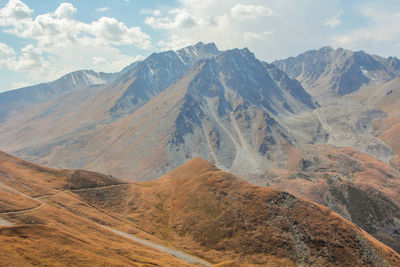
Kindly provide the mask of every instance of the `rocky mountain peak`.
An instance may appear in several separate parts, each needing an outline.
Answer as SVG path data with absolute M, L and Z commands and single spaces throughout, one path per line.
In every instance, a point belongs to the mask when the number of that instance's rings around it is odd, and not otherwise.
M 318 51 L 322 53 L 330 53 L 336 51 L 330 46 L 325 46 L 321 48 L 318 50 Z
M 212 42 L 213 43 L 208 43 L 204 44 L 203 42 L 199 42 L 192 46 L 197 50 L 200 51 L 208 52 L 206 53 L 212 54 L 216 54 L 220 52 L 216 45 Z
M 190 87 L 193 92 L 197 91 L 212 97 L 224 94 L 230 97 L 238 97 L 242 98 L 244 102 L 263 106 L 273 113 L 277 114 L 279 110 L 283 112 L 293 112 L 304 109 L 311 109 L 315 108 L 314 102 L 297 81 L 291 79 L 285 74 L 274 66 L 264 63 L 257 59 L 249 49 L 245 48 L 243 49 L 234 49 L 225 51 L 212 58 L 204 60 L 198 62 L 194 68 L 199 69 L 197 74 Z M 306 105 L 301 108 L 297 105 L 299 102 Z M 282 108 L 282 104 L 278 104 L 279 101 L 287 103 Z M 292 98 L 289 102 L 287 97 Z
M 197 62 L 200 60 L 210 58 L 218 54 L 219 50 L 213 43 L 205 44 L 200 42 L 194 45 L 185 47 L 178 50 L 171 50 L 159 53 L 154 53 L 144 60 L 140 62 L 132 69 L 122 76 L 118 82 L 124 83 L 127 88 L 123 94 L 116 103 L 109 111 L 114 117 L 123 115 L 130 114 L 136 110 L 145 103 L 173 84 Z
M 369 54 L 364 51 L 353 51 L 341 48 L 335 49 L 328 47 L 324 47 L 320 49 L 308 51 L 298 56 L 272 62 L 279 68 L 288 74 L 292 78 L 298 79 L 307 90 L 313 95 L 330 96 L 342 96 L 358 90 L 364 85 L 374 80 L 388 80 L 392 79 L 397 75 L 399 63 L 395 60 L 390 58 L 383 58 Z

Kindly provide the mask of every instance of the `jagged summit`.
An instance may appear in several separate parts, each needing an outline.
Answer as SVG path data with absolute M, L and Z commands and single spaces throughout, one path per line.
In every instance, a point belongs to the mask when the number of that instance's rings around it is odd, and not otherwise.
M 387 81 L 396 77 L 400 72 L 398 66 L 397 60 L 390 58 L 386 59 L 375 55 L 371 55 L 363 51 L 353 51 L 341 48 L 335 49 L 328 47 L 322 47 L 321 49 L 308 51 L 297 56 L 282 60 L 278 60 L 272 63 L 293 78 L 298 79 L 307 90 L 313 95 L 332 96 L 342 96 L 359 90 L 362 86 L 367 84 L 372 81 L 380 80 Z
M 204 44 L 200 42 L 192 46 L 185 47 L 176 51 L 171 50 L 159 53 L 154 53 L 144 60 L 136 65 L 133 69 L 124 74 L 116 83 L 122 83 L 126 89 L 116 103 L 109 111 L 112 116 L 119 116 L 132 113 L 145 103 L 163 91 L 175 82 L 199 60 L 212 57 L 220 53 L 214 43 Z
M 334 49 L 330 46 L 325 46 L 321 47 L 318 51 L 328 53 L 333 51 L 336 49 Z M 342 48 L 337 48 L 340 49 Z
M 282 149 L 283 144 L 296 142 L 279 120 L 287 116 L 313 110 L 317 107 L 316 103 L 300 84 L 275 67 L 258 60 L 248 48 L 219 51 L 215 45 L 199 43 L 176 51 L 168 51 L 151 55 L 113 82 L 101 89 L 92 90 L 92 95 L 82 97 L 77 93 L 59 100 L 37 114 L 37 120 L 27 118 L 31 123 L 40 122 L 43 126 L 38 129 L 46 132 L 48 127 L 59 130 L 52 131 L 51 144 L 40 143 L 32 135 L 30 149 L 20 148 L 19 153 L 27 152 L 32 156 L 53 161 L 50 150 L 59 153 L 56 166 L 69 167 L 100 166 L 105 171 L 123 176 L 131 172 L 140 180 L 143 175 L 147 179 L 157 177 L 186 161 L 187 157 L 201 156 L 222 168 L 239 174 L 262 173 L 276 160 L 286 157 Z M 86 145 L 92 147 L 90 156 L 86 156 Z M 78 107 L 73 113 L 69 112 L 71 104 Z M 90 140 L 83 142 L 77 141 L 90 135 Z M 73 155 L 73 159 L 67 163 L 63 160 Z M 123 166 L 116 172 L 111 171 L 117 166 Z M 61 123 L 65 119 L 76 124 Z M 65 146 L 69 148 L 59 150 L 53 148 Z M 54 125 L 49 125 L 46 121 L 55 121 Z M 88 89 L 81 92 L 89 95 Z M 104 133 L 104 127 L 111 127 Z M 38 148 L 41 152 L 35 155 Z
M 287 112 L 294 113 L 308 108 L 313 109 L 317 106 L 312 99 L 304 90 L 299 83 L 287 77 L 287 75 L 271 65 L 264 63 L 257 59 L 248 48 L 228 50 L 220 53 L 214 57 L 199 61 L 194 68 L 198 71 L 193 81 L 189 86 L 189 91 L 201 93 L 210 97 L 216 96 L 220 97 L 227 96 L 226 100 L 219 99 L 219 103 L 225 103 L 235 97 L 241 97 L 246 105 L 255 105 L 263 107 L 270 112 L 276 115 L 281 112 Z M 218 111 L 220 115 L 223 108 L 223 106 L 219 106 Z M 285 102 L 285 106 L 277 102 L 278 101 Z M 226 106 L 228 110 L 232 110 L 232 104 L 230 107 Z M 225 110 L 224 113 L 229 112 Z
M 187 46 L 186 48 L 190 49 L 192 47 L 199 52 L 207 53 L 213 55 L 215 55 L 219 53 L 220 52 L 217 46 L 213 42 L 209 43 L 204 43 L 200 41 L 201 42 L 199 42 L 192 46 Z

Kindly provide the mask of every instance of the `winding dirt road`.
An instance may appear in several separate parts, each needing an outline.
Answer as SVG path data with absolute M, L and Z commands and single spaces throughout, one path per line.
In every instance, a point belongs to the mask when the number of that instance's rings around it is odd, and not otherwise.
M 190 264 L 195 264 L 201 266 L 211 266 L 211 263 L 188 254 L 184 252 L 173 249 L 151 242 L 147 240 L 141 239 L 137 237 L 108 227 L 101 225 L 99 225 L 119 235 L 142 244 L 153 248 L 162 252 L 168 253 L 169 254 Z
M 103 225 L 97 224 L 97 225 L 125 238 L 129 239 L 157 250 L 166 253 L 179 259 L 190 264 L 201 266 L 211 266 L 211 263 L 199 258 L 193 256 L 181 251 L 166 247 L 156 243 L 151 242 L 123 232 L 117 230 Z M 32 208 L 15 211 L 5 212 L 0 213 L 0 215 L 15 214 L 28 212 L 33 211 L 42 207 L 44 203 L 43 198 L 54 196 L 61 193 L 69 191 L 74 192 L 91 191 L 104 189 L 119 186 L 127 184 L 122 184 L 114 185 L 92 188 L 79 189 L 67 190 L 60 191 L 54 194 L 43 195 L 38 197 L 32 197 L 25 194 L 15 189 L 0 182 L 0 189 L 6 189 L 15 193 L 17 193 L 23 196 L 39 202 L 38 206 Z M 14 226 L 14 224 L 0 217 L 0 227 Z

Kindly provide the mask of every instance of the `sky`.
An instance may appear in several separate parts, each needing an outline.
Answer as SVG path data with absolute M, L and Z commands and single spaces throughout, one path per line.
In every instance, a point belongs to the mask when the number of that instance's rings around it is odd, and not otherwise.
M 400 56 L 400 0 L 65 0 L 61 1 L 55 0 L 0 0 L 0 92 L 35 84 L 54 80 L 69 72 L 81 69 L 94 69 L 95 71 L 116 72 L 133 62 L 144 58 L 152 53 L 172 49 L 178 49 L 201 41 L 205 43 L 214 42 L 220 50 L 248 47 L 259 59 L 269 62 L 275 60 L 297 55 L 308 50 L 317 49 L 323 46 L 341 47 L 353 50 L 363 50 L 369 53 L 385 56 Z

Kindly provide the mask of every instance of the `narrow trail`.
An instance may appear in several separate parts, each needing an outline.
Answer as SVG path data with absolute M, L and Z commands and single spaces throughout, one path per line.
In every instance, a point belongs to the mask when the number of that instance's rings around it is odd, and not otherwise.
M 39 201 L 39 205 L 36 206 L 31 208 L 24 209 L 12 211 L 2 212 L 0 212 L 0 215 L 4 215 L 19 214 L 27 212 L 31 212 L 36 210 L 42 207 L 44 203 L 42 199 L 45 198 L 55 196 L 62 193 L 70 191 L 73 192 L 78 192 L 96 190 L 109 188 L 123 185 L 127 185 L 128 183 L 100 187 L 88 188 L 81 189 L 63 190 L 56 193 L 52 194 L 43 195 L 35 197 L 32 197 L 1 182 L 0 183 L 0 189 L 1 189 L 16 193 L 20 195 L 35 201 Z M 10 226 L 15 225 L 5 219 L 0 217 L 0 226 Z
M 11 192 L 15 193 L 30 199 L 35 200 L 36 200 L 35 198 L 28 195 L 7 185 L 0 181 L 0 189 L 1 189 Z
M 152 248 L 175 257 L 187 263 L 196 265 L 201 266 L 211 266 L 212 264 L 202 259 L 193 256 L 184 252 L 175 249 L 169 248 L 159 244 L 146 240 L 142 239 L 130 234 L 122 232 L 112 228 L 102 225 L 96 223 L 97 225 L 125 238 L 135 241 L 141 244 Z M 0 188 L 6 188 L 11 191 L 39 202 L 38 206 L 32 208 L 15 211 L 8 212 L 4 212 L 0 213 L 0 215 L 16 214 L 34 211 L 42 207 L 44 203 L 43 198 L 51 197 L 63 193 L 70 191 L 71 192 L 75 192 L 92 191 L 104 189 L 121 186 L 129 185 L 129 183 L 98 187 L 81 189 L 63 190 L 53 194 L 42 195 L 37 197 L 32 197 L 25 194 L 15 189 L 0 182 Z M 5 226 L 14 226 L 16 225 L 0 217 L 0 227 Z
M 0 215 L 16 214 L 35 210 L 39 208 L 43 205 L 43 202 L 39 199 L 34 198 L 26 194 L 7 185 L 1 182 L 0 183 L 0 189 L 2 189 L 6 191 L 12 192 L 22 196 L 30 199 L 36 202 L 36 201 L 40 203 L 37 206 L 30 208 L 20 210 L 4 212 L 0 212 Z M 0 217 L 0 226 L 10 226 L 14 225 L 14 224 Z
M 141 239 L 137 237 L 102 225 L 98 225 L 114 233 L 126 238 L 137 242 L 155 249 L 162 252 L 169 254 L 177 258 L 190 264 L 193 264 L 201 266 L 211 266 L 212 264 L 202 259 L 193 256 L 181 251 L 166 247 L 156 243 L 147 240 Z
M 68 191 L 75 192 L 79 192 L 92 191 L 102 189 L 104 189 L 116 187 L 127 185 L 130 185 L 130 183 L 121 183 L 119 184 L 110 185 L 106 186 L 96 187 L 89 188 L 75 189 L 71 189 Z
M 38 206 L 30 208 L 18 210 L 14 211 L 2 212 L 0 214 L 5 215 L 12 214 L 16 214 L 32 211 L 36 210 L 42 207 L 43 203 L 44 202 L 40 202 Z

